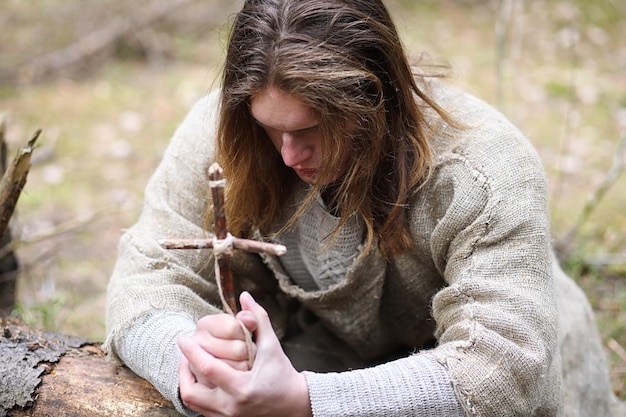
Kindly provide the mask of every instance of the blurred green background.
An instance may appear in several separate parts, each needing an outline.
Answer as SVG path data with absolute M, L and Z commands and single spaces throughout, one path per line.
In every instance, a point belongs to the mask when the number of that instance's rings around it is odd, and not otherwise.
M 0 111 L 5 113 L 10 156 L 39 128 L 43 129 L 29 178 L 12 223 L 21 268 L 16 314 L 31 325 L 97 340 L 104 339 L 104 312 L 106 284 L 116 256 L 116 246 L 121 230 L 134 222 L 141 207 L 142 191 L 178 123 L 195 100 L 216 86 L 230 19 L 242 2 L 227 0 L 140 0 L 3 0 L 0 4 Z M 449 65 L 449 82 L 470 91 L 500 109 L 525 132 L 543 159 L 549 180 L 554 242 L 565 268 L 586 291 L 595 310 L 610 363 L 614 390 L 626 399 L 626 179 L 622 172 L 626 137 L 626 2 L 615 0 L 482 0 L 409 1 L 387 0 L 411 57 Z

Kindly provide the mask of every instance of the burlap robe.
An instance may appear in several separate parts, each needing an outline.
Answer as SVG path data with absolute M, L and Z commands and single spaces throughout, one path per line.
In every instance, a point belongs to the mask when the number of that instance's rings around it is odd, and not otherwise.
M 431 115 L 431 142 L 436 157 L 432 179 L 416 195 L 409 212 L 415 249 L 386 263 L 376 250 L 364 255 L 352 266 L 341 283 L 324 291 L 306 292 L 294 285 L 275 258 L 239 254 L 234 259 L 234 269 L 243 286 L 253 291 L 272 313 L 278 333 L 285 329 L 284 298 L 289 298 L 314 314 L 329 332 L 366 364 L 399 352 L 433 355 L 448 370 L 457 396 L 469 415 L 492 417 L 524 415 L 609 416 L 612 398 L 601 342 L 587 300 L 573 282 L 560 271 L 552 256 L 544 174 L 538 157 L 526 139 L 502 116 L 481 101 L 435 82 L 429 92 L 468 128 L 461 131 L 450 128 Z M 114 355 L 111 341 L 138 318 L 154 310 L 187 312 L 195 319 L 218 311 L 219 301 L 213 279 L 213 263 L 207 251 L 166 252 L 157 243 L 158 239 L 200 237 L 207 195 L 206 168 L 212 163 L 216 100 L 216 94 L 198 104 L 177 132 L 163 160 L 147 187 L 142 218 L 121 238 L 119 258 L 110 283 L 107 311 L 108 338 L 105 347 Z M 353 366 L 347 356 L 332 361 Z

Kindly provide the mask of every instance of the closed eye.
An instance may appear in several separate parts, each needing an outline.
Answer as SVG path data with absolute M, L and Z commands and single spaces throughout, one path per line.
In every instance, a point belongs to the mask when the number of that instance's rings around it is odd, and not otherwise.
M 298 134 L 303 134 L 314 133 L 318 131 L 319 129 L 319 125 L 316 125 L 302 129 L 294 131 L 293 133 Z
M 255 119 L 255 121 L 258 125 L 264 129 L 269 132 L 274 132 L 289 133 L 294 135 L 299 134 L 303 134 L 315 132 L 319 130 L 319 124 L 314 125 L 302 128 L 289 131 L 282 131 L 279 129 L 268 126 Z

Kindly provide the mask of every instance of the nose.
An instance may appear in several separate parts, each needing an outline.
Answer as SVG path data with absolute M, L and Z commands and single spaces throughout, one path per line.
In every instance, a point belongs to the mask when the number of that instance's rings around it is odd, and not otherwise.
M 297 166 L 307 161 L 313 155 L 313 150 L 311 146 L 303 141 L 295 138 L 293 134 L 283 132 L 281 136 L 281 145 L 280 152 L 285 165 L 292 168 Z

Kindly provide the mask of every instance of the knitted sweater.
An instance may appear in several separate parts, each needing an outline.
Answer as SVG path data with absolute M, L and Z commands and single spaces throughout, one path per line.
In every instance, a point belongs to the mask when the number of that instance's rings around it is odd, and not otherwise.
M 602 348 L 588 303 L 580 290 L 559 268 L 551 253 L 544 173 L 536 153 L 523 135 L 495 110 L 479 100 L 434 80 L 426 86 L 437 102 L 468 128 L 459 131 L 443 123 L 434 112 L 429 112 L 430 141 L 434 154 L 433 178 L 415 195 L 410 207 L 410 229 L 415 248 L 386 262 L 376 249 L 364 254 L 358 244 L 354 256 L 338 251 L 337 272 L 328 277 L 299 275 L 298 270 L 319 271 L 307 254 L 284 260 L 239 253 L 233 259 L 233 270 L 243 286 L 268 295 L 262 299 L 280 335 L 281 319 L 272 300 L 283 295 L 296 299 L 317 316 L 324 325 L 363 358 L 377 358 L 403 347 L 416 353 L 374 368 L 338 373 L 306 373 L 314 416 L 416 415 L 435 416 L 475 415 L 480 416 L 576 416 L 609 415 L 611 395 Z M 183 412 L 190 414 L 179 401 L 176 371 L 180 355 L 174 343 L 180 335 L 192 333 L 197 319 L 220 311 L 209 251 L 165 251 L 156 243 L 161 237 L 184 238 L 207 236 L 201 227 L 209 193 L 205 173 L 212 160 L 218 92 L 200 101 L 178 129 L 162 161 L 146 188 L 144 209 L 138 222 L 121 237 L 118 258 L 108 290 L 106 349 L 152 383 Z M 297 251 L 307 235 L 284 236 L 289 251 Z M 435 336 L 438 342 L 434 348 L 419 350 Z

